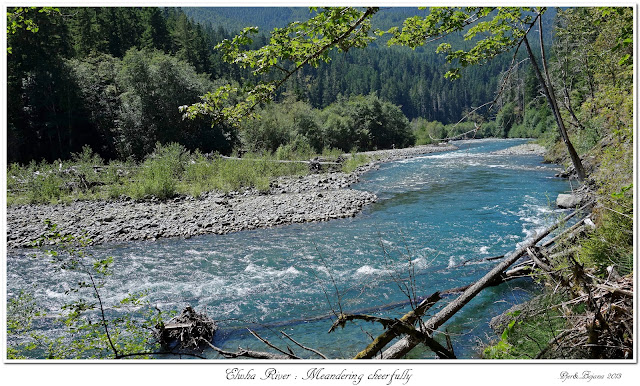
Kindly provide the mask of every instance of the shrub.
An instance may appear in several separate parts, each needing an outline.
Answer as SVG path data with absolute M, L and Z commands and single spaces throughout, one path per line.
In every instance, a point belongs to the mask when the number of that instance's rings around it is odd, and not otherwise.
M 523 309 L 507 313 L 510 319 L 500 336 L 500 340 L 484 349 L 482 355 L 486 359 L 532 359 L 546 346 L 550 339 L 554 338 L 565 325 L 565 319 L 561 311 L 556 305 L 562 303 L 565 299 L 564 295 L 552 294 L 545 294 L 531 300 L 523 305 Z
M 137 199 L 152 196 L 162 199 L 170 198 L 176 195 L 177 191 L 178 182 L 184 170 L 184 165 L 188 154 L 185 148 L 178 144 L 174 143 L 164 146 L 157 142 L 155 150 L 144 162 L 141 166 L 134 184 L 131 191 L 132 196 Z
M 75 173 L 79 180 L 78 186 L 82 189 L 87 189 L 95 185 L 96 183 L 101 182 L 99 176 L 94 167 L 100 167 L 104 165 L 104 162 L 100 156 L 94 153 L 90 146 L 84 145 L 81 152 L 72 154 L 72 162 L 74 163 Z
M 60 165 L 63 163 L 59 160 L 49 165 L 44 159 L 40 164 L 36 164 L 33 160 L 29 165 L 27 172 L 26 184 L 28 201 L 31 203 L 40 203 L 57 202 L 63 196 L 63 186 L 64 182 L 54 165 Z
M 358 167 L 368 163 L 369 162 L 369 158 L 363 154 L 358 154 L 354 152 L 351 156 L 346 159 L 342 167 L 342 171 L 345 173 L 351 173 L 357 169 Z

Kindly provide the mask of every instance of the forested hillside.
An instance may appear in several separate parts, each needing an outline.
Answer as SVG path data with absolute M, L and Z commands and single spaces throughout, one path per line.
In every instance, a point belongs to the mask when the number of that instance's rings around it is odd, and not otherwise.
M 284 87 L 316 108 L 323 108 L 336 101 L 339 95 L 347 96 L 374 93 L 379 97 L 400 106 L 403 112 L 409 119 L 422 118 L 447 124 L 455 123 L 463 117 L 464 113 L 493 99 L 497 89 L 499 76 L 509 65 L 511 59 L 507 54 L 481 67 L 469 67 L 464 70 L 464 80 L 460 82 L 450 82 L 443 76 L 448 68 L 444 57 L 435 52 L 436 44 L 412 50 L 404 47 L 387 47 L 388 36 L 382 36 L 379 41 L 372 42 L 366 49 L 350 51 L 344 55 L 333 55 L 331 61 L 316 68 L 304 68 L 294 81 Z M 185 13 L 203 25 L 213 25 L 218 23 L 228 29 L 238 31 L 247 26 L 257 26 L 261 33 L 268 33 L 273 27 L 281 27 L 293 21 L 306 19 L 314 14 L 305 8 L 286 7 L 242 8 L 188 8 L 183 8 Z M 400 25 L 408 17 L 427 14 L 428 10 L 405 7 L 391 7 L 382 9 L 372 17 L 373 28 L 384 30 Z M 469 46 L 471 42 L 464 42 L 461 32 L 447 36 L 446 40 L 454 44 Z M 556 11 L 552 9 L 543 16 L 546 22 L 553 23 Z M 492 118 L 496 114 L 485 109 L 481 112 Z M 551 30 L 545 32 L 547 39 L 551 37 Z
M 28 7 L 14 12 L 33 22 L 37 29 L 13 28 L 8 31 L 8 152 L 8 162 L 66 159 L 86 145 L 106 159 L 144 158 L 157 143 L 179 142 L 191 150 L 228 153 L 243 146 L 243 128 L 221 124 L 212 125 L 204 120 L 183 121 L 177 107 L 195 103 L 201 95 L 223 83 L 250 84 L 259 80 L 248 71 L 223 61 L 221 52 L 215 49 L 216 44 L 232 36 L 246 25 L 258 24 L 261 30 L 248 48 L 256 48 L 266 44 L 270 27 L 313 15 L 305 8 L 241 8 L 188 8 L 186 13 L 178 8 L 94 8 L 82 7 L 43 12 Z M 494 98 L 500 73 L 506 69 L 509 59 L 507 55 L 484 66 L 464 69 L 464 81 L 452 82 L 442 77 L 448 67 L 443 58 L 435 53 L 433 47 L 420 47 L 414 51 L 401 47 L 387 48 L 385 36 L 365 49 L 354 49 L 343 55 L 332 55 L 333 60 L 316 68 L 306 67 L 281 87 L 274 99 L 279 102 L 292 97 L 316 109 L 317 120 L 322 120 L 319 111 L 340 100 L 371 94 L 383 101 L 397 105 L 409 120 L 419 119 L 451 124 L 456 122 L 472 109 Z M 388 8 L 376 15 L 375 26 L 384 29 L 392 27 L 408 16 L 427 12 L 409 8 Z M 479 111 L 490 121 L 496 112 L 486 110 Z M 450 36 L 449 40 L 464 43 L 458 34 Z M 477 135 L 494 135 L 499 130 L 488 130 Z M 394 145 L 407 142 L 394 141 Z
M 77 152 L 86 144 L 105 158 L 141 157 L 152 149 L 156 141 L 164 143 L 175 141 L 194 146 L 196 142 L 203 150 L 229 151 L 233 138 L 227 140 L 225 127 L 211 127 L 209 122 L 200 121 L 184 122 L 178 111 L 178 105 L 195 102 L 201 94 L 213 87 L 213 81 L 222 77 L 236 80 L 239 76 L 232 66 L 223 63 L 213 50 L 215 43 L 228 36 L 223 29 L 209 30 L 191 22 L 183 13 L 174 9 L 105 7 L 101 8 L 69 8 L 44 12 L 26 8 L 20 12 L 37 26 L 37 31 L 18 27 L 8 33 L 7 40 L 10 51 L 7 56 L 8 80 L 8 162 L 68 158 L 72 152 Z

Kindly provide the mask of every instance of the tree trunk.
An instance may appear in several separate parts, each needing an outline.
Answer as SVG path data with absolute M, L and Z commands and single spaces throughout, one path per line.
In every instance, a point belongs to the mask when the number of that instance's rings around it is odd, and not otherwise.
M 570 140 L 559 109 L 555 95 L 546 66 L 546 58 L 543 44 L 542 29 L 542 24 L 541 17 L 538 17 L 539 25 L 541 51 L 542 55 L 541 60 L 545 70 L 546 80 L 541 72 L 526 36 L 523 38 L 531 64 L 545 96 L 552 110 L 562 138 L 566 146 L 579 180 L 584 180 L 586 176 L 581 160 L 572 144 Z

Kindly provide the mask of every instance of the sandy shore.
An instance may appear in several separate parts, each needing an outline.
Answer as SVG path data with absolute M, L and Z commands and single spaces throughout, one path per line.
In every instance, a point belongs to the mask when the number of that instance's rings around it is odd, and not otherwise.
M 379 163 L 408 158 L 427 153 L 454 150 L 454 146 L 433 145 L 402 149 L 385 150 L 363 153 L 373 156 L 376 161 L 361 167 L 352 173 L 326 173 L 295 177 L 285 177 L 272 181 L 270 191 L 264 194 L 254 190 L 227 193 L 209 192 L 198 198 L 182 197 L 164 201 L 157 200 L 145 201 L 124 200 L 112 201 L 80 201 L 65 205 L 30 205 L 7 207 L 7 249 L 26 247 L 34 240 L 41 236 L 45 229 L 44 220 L 51 219 L 63 234 L 78 235 L 86 231 L 93 244 L 140 240 L 154 240 L 167 237 L 189 237 L 205 234 L 222 234 L 243 230 L 276 226 L 285 224 L 321 221 L 355 216 L 367 205 L 376 201 L 377 197 L 371 193 L 347 188 L 358 180 L 360 175 L 376 167 Z

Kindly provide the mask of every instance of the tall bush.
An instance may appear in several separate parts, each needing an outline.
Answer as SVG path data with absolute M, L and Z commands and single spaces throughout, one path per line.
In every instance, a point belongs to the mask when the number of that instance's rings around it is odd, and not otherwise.
M 172 143 L 168 145 L 163 145 L 157 143 L 154 151 L 145 160 L 141 166 L 130 193 L 136 198 L 143 198 L 152 196 L 161 199 L 169 198 L 176 195 L 179 181 L 183 172 L 188 155 L 188 153 L 184 147 L 176 143 Z

